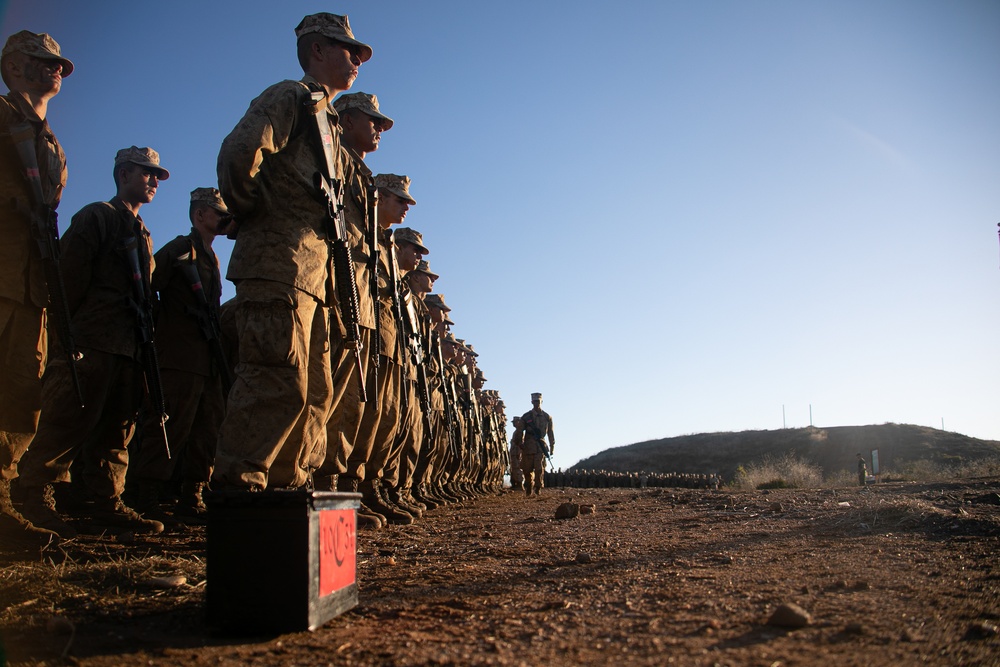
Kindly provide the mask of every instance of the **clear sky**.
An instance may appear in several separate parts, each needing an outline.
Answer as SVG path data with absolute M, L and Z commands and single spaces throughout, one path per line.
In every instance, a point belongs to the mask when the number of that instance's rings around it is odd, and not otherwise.
M 52 33 L 77 68 L 50 107 L 50 121 L 69 158 L 69 181 L 60 210 L 63 228 L 82 205 L 114 195 L 111 168 L 115 150 L 134 144 L 156 148 L 172 175 L 142 212 L 158 246 L 186 231 L 190 189 L 215 184 L 218 147 L 256 95 L 277 80 L 302 77 L 294 55 L 294 28 L 305 13 L 348 13 L 355 35 L 375 49 L 352 91 L 374 93 L 395 124 L 367 161 L 374 171 L 408 174 L 417 203 L 406 222 L 423 233 L 440 291 L 454 309 L 455 333 L 475 345 L 490 388 L 499 389 L 512 416 L 528 410 L 531 391 L 541 391 L 557 430 L 556 466 L 566 466 L 609 447 L 689 433 L 807 426 L 830 426 L 898 422 L 940 427 L 981 438 L 1000 439 L 1000 51 L 1000 3 L 995 0 L 689 1 L 432 2 L 189 0 L 154 3 L 65 0 L 2 1 L 2 39 L 21 29 Z M 228 241 L 215 244 L 225 262 Z

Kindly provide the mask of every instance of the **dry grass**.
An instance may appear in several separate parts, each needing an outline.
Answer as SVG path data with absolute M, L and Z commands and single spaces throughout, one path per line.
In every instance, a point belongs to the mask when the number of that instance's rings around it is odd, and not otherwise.
M 731 487 L 742 490 L 750 490 L 768 488 L 817 488 L 823 485 L 822 471 L 819 466 L 808 462 L 793 453 L 789 453 L 779 458 L 765 457 L 758 462 L 739 468 Z

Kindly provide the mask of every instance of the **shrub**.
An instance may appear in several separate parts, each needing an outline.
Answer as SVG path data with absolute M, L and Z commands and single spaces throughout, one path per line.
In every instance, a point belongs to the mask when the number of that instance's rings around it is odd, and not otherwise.
M 791 452 L 778 459 L 767 456 L 758 462 L 738 467 L 737 476 L 733 483 L 735 487 L 743 490 L 783 488 L 800 488 L 819 487 L 822 482 L 822 472 L 820 467 L 805 460 Z

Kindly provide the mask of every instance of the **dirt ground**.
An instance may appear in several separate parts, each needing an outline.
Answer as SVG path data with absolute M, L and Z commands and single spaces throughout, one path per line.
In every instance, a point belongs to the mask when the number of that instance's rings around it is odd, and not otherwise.
M 132 540 L 82 536 L 68 545 L 62 562 L 3 559 L 0 571 L 0 632 L 10 665 L 605 665 L 917 665 L 1000 665 L 1000 571 L 996 559 L 1000 542 L 1000 479 L 977 480 L 943 484 L 891 483 L 866 489 L 784 490 L 750 492 L 655 489 L 546 489 L 540 498 L 511 493 L 433 510 L 414 525 L 358 534 L 360 605 L 316 631 L 248 639 L 214 638 L 205 630 L 205 573 L 203 528 Z M 794 616 L 804 627 L 769 625 L 774 610 L 787 603 L 798 605 L 809 617 Z M 559 504 L 593 505 L 593 512 L 562 521 L 554 518 Z

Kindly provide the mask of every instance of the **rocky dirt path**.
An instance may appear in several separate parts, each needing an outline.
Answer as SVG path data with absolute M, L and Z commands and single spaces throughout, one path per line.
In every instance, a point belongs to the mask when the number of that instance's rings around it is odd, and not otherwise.
M 1000 569 L 996 561 L 1000 537 L 1000 479 L 948 484 L 890 484 L 867 490 L 790 490 L 748 493 L 644 489 L 546 490 L 540 499 L 510 494 L 432 511 L 415 525 L 359 534 L 360 606 L 315 632 L 240 640 L 212 638 L 204 631 L 202 535 L 196 531 L 124 545 L 95 538 L 75 546 L 62 565 L 4 562 L 0 594 L 8 607 L 0 616 L 10 664 L 139 665 L 765 665 L 1000 665 Z M 593 513 L 556 521 L 559 504 L 593 505 Z M 150 588 L 152 578 L 182 574 L 188 583 L 172 588 Z M 800 628 L 768 624 L 776 609 L 794 604 L 785 621 Z

